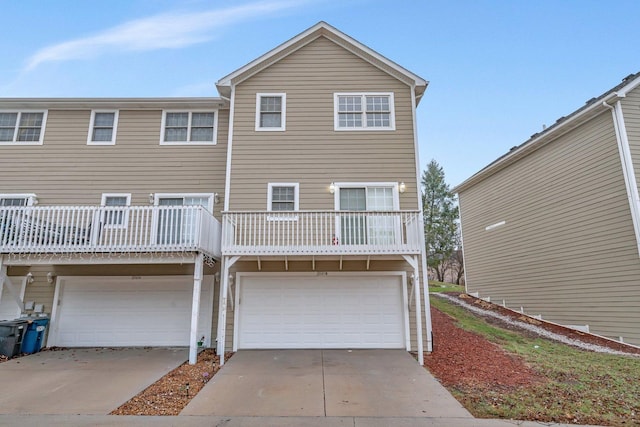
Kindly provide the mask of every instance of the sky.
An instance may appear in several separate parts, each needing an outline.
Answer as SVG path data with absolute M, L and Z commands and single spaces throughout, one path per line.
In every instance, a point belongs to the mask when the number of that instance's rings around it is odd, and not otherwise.
M 421 170 L 433 158 L 444 168 L 447 182 L 455 186 L 537 132 L 618 84 L 625 76 L 640 71 L 640 24 L 640 2 L 636 0 L 245 0 L 113 0 L 106 2 L 75 0 L 1 0 L 3 13 L 2 23 L 3 55 L 0 64 L 0 97 L 129 97 L 218 96 L 214 82 L 322 20 L 430 82 L 417 112 Z

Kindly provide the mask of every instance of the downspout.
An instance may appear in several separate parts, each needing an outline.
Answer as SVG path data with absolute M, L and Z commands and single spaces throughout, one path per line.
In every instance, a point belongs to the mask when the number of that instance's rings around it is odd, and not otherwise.
M 421 247 L 421 263 L 423 279 L 423 290 L 426 330 L 427 342 L 427 352 L 431 352 L 433 348 L 432 337 L 432 327 L 428 287 L 428 282 L 426 252 L 426 246 L 424 230 L 424 216 L 420 183 L 420 169 L 416 111 L 417 108 L 415 94 L 415 85 L 412 85 L 411 92 L 414 145 L 416 170 L 417 199 L 419 212 L 418 217 L 419 222 L 418 227 L 420 232 L 419 239 Z M 419 360 L 420 364 L 423 365 L 423 360 Z
M 620 99 L 620 95 L 614 107 L 605 102 L 601 104 L 611 110 L 616 137 L 626 189 L 634 230 L 638 254 L 640 257 L 640 195 L 638 189 L 629 142 Z

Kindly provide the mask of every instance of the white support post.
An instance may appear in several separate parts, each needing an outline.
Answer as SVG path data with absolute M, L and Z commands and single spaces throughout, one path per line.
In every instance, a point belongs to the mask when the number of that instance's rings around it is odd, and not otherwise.
M 420 293 L 420 281 L 419 270 L 416 268 L 414 271 L 414 286 L 416 309 L 416 329 L 417 337 L 418 357 L 418 361 L 421 366 L 424 365 L 424 350 L 423 343 L 422 320 L 422 311 Z M 417 265 L 417 259 L 416 262 Z
M 224 256 L 222 260 L 221 278 L 220 285 L 219 309 L 218 316 L 217 341 L 217 353 L 220 359 L 220 366 L 224 366 L 224 357 L 226 334 L 226 327 L 227 301 L 228 292 L 230 267 L 241 258 L 237 256 L 231 258 Z
M 190 337 L 189 360 L 189 364 L 194 365 L 197 361 L 197 345 L 198 339 L 197 335 L 201 293 L 201 286 L 203 275 L 203 257 L 205 256 L 201 253 L 197 255 L 194 266 L 194 284 L 193 288 L 192 311 Z
M 19 308 L 21 313 L 24 311 L 24 303 L 20 294 L 16 289 L 12 282 L 8 276 L 7 267 L 3 262 L 3 258 L 0 254 L 0 292 L 6 284 L 6 289 L 10 292 L 8 292 L 12 297 L 15 301 Z

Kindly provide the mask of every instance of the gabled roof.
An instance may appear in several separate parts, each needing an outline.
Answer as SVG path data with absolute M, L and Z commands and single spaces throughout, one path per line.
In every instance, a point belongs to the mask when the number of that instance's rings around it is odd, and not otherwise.
M 322 21 L 242 67 L 219 80 L 216 85 L 221 96 L 229 98 L 231 87 L 245 80 L 301 48 L 320 37 L 325 37 L 383 71 L 415 88 L 416 102 L 417 104 L 429 83 L 425 80 L 338 30 L 325 22 Z
M 0 109 L 7 108 L 19 108 L 40 109 L 44 108 L 65 110 L 76 109 L 93 109 L 98 108 L 121 109 L 167 109 L 190 108 L 227 108 L 229 102 L 219 97 L 172 97 L 170 98 L 0 98 Z
M 640 85 L 640 72 L 625 77 L 621 83 L 597 97 L 592 98 L 585 103 L 585 105 L 568 115 L 557 119 L 555 123 L 541 132 L 533 135 L 521 145 L 512 147 L 509 152 L 500 157 L 463 182 L 452 189 L 453 193 L 459 193 L 476 184 L 503 169 L 536 150 L 551 142 L 606 110 L 605 104 L 610 105 L 625 97 L 627 93 Z

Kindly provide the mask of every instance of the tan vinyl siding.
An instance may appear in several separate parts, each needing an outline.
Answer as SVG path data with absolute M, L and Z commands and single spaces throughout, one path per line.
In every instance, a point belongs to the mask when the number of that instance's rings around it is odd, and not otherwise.
M 160 139 L 162 110 L 120 110 L 115 146 L 87 145 L 91 109 L 83 110 L 49 110 L 43 146 L 0 146 L 0 193 L 37 193 L 40 205 L 100 205 L 102 193 L 132 193 L 132 205 L 149 205 L 149 193 L 218 193 L 223 197 L 226 161 L 228 110 L 219 111 L 217 145 L 169 146 L 159 144 Z M 215 206 L 217 217 L 221 206 Z
M 640 303 L 640 263 L 612 120 L 610 112 L 606 110 L 592 120 L 479 183 L 461 192 L 459 196 L 462 218 L 467 284 L 467 289 L 500 304 L 504 299 L 508 307 L 519 310 L 521 306 L 528 314 L 542 314 L 543 318 L 564 324 L 588 324 L 593 332 L 614 338 L 622 336 L 628 341 L 640 345 L 640 312 L 637 308 Z M 486 232 L 485 227 L 506 220 L 505 225 Z
M 400 196 L 400 209 L 417 209 L 417 192 L 410 87 L 326 39 L 321 37 L 245 81 L 236 88 L 230 206 L 230 210 L 265 210 L 267 203 L 267 182 L 300 182 L 300 210 L 334 209 L 334 200 L 328 189 L 330 182 L 405 182 L 408 190 Z M 334 96 L 336 92 L 394 92 L 396 131 L 334 131 Z M 286 132 L 255 132 L 256 93 L 271 93 L 286 93 Z

